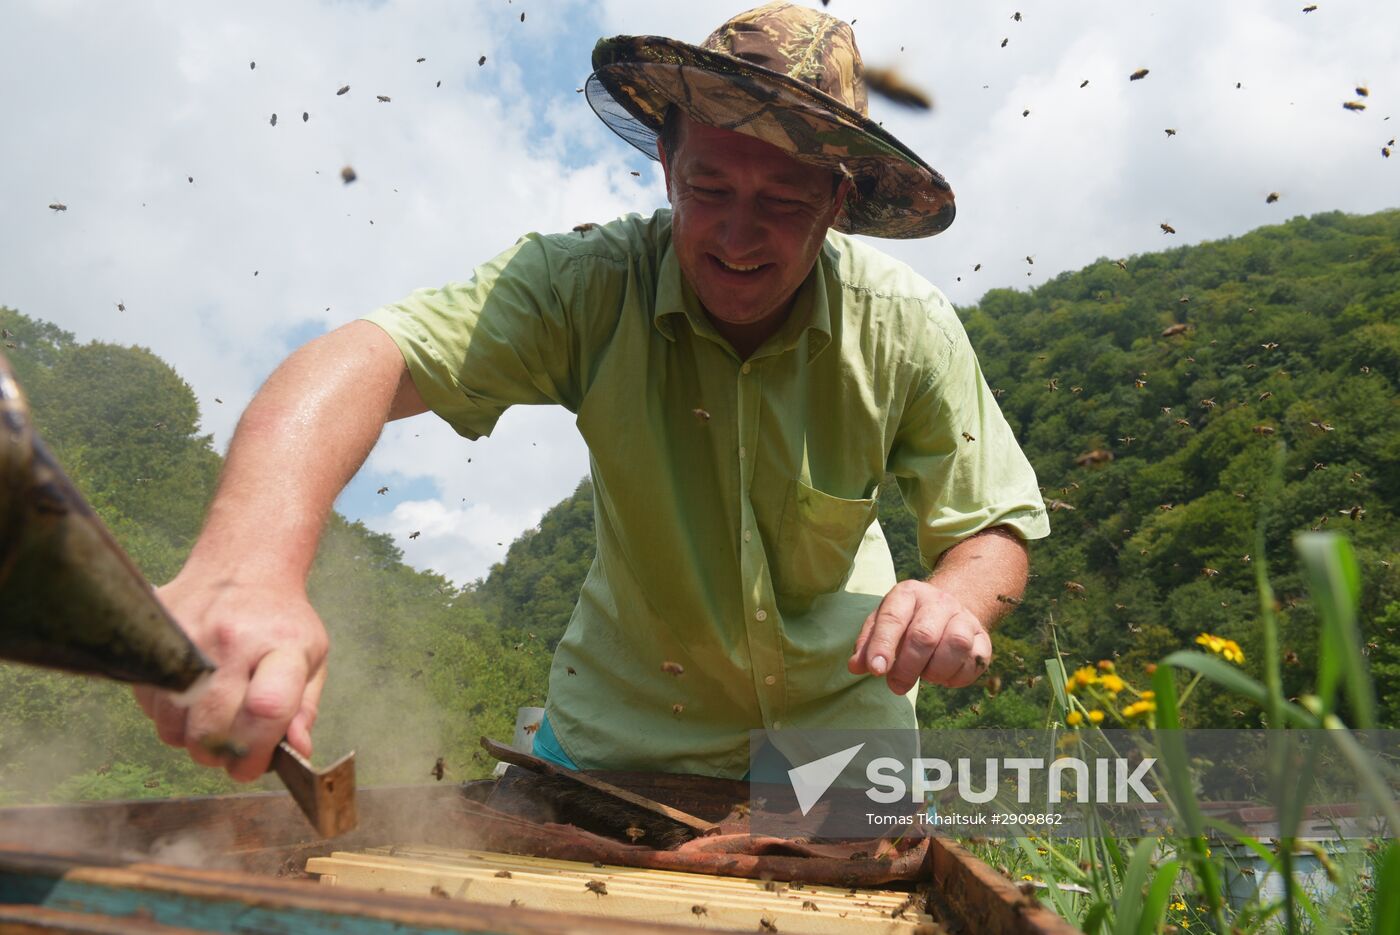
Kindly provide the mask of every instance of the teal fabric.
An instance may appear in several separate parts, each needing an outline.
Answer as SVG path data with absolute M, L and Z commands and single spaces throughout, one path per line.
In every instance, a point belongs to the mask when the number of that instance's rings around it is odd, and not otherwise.
M 532 750 L 533 755 L 563 768 L 574 770 L 579 770 L 578 766 L 563 750 L 559 744 L 547 716 L 543 716 L 536 734 Z

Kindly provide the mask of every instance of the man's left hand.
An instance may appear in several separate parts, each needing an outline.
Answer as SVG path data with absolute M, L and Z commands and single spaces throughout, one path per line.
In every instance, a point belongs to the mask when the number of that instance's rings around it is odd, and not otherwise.
M 894 586 L 864 623 L 847 667 L 851 673 L 885 676 L 892 692 L 904 695 L 920 680 L 952 688 L 968 686 L 985 672 L 992 659 L 991 640 L 983 623 L 951 594 L 928 582 L 906 580 Z

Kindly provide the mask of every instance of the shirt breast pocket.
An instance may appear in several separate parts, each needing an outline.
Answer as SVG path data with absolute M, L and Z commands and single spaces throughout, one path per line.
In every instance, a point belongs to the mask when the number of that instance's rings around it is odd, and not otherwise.
M 852 500 L 836 497 L 816 489 L 800 480 L 794 480 L 785 504 L 779 530 L 775 583 L 776 594 L 791 598 L 809 598 L 836 590 L 846 580 L 865 532 L 876 516 L 878 505 L 876 498 Z

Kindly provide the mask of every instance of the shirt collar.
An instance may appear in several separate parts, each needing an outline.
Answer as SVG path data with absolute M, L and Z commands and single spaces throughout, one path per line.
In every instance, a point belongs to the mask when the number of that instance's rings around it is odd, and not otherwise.
M 841 291 L 835 277 L 835 249 L 828 239 L 819 253 L 810 274 L 799 287 L 789 316 L 780 329 L 760 350 L 758 356 L 769 356 L 800 348 L 805 337 L 806 359 L 809 363 L 831 343 L 833 311 L 840 320 Z M 663 336 L 674 343 L 676 323 L 684 319 L 696 335 L 724 344 L 724 340 L 707 317 L 697 296 L 682 274 L 672 241 L 667 237 L 659 268 L 653 317 L 654 325 Z M 838 307 L 833 310 L 831 296 L 835 296 Z

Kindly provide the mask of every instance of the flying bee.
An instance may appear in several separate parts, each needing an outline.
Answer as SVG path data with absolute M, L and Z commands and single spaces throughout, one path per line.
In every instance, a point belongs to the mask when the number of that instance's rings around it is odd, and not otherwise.
M 377 101 L 382 102 L 390 102 L 391 98 L 386 95 L 376 95 Z
M 1266 197 L 1266 204 L 1273 204 L 1279 200 L 1280 196 L 1278 192 L 1274 191 L 1269 193 Z
M 1214 408 L 1217 404 L 1213 398 L 1202 399 L 1200 404 L 1203 408 L 1210 409 Z
M 1207 566 L 1200 569 L 1204 577 L 1213 577 L 1218 576 L 1219 572 L 1218 570 Z
M 1013 606 L 1018 605 L 1022 603 L 1021 599 L 1009 595 L 1001 594 L 997 594 L 996 597 L 997 601 Z
M 1122 436 L 1117 439 L 1126 446 L 1131 444 L 1132 442 L 1136 440 L 1136 437 L 1130 435 L 1126 436 Z
M 478 67 L 483 66 L 486 60 L 486 55 L 481 55 L 478 60 Z
M 1059 382 L 1057 378 L 1053 378 L 1047 381 L 1047 389 L 1050 391 L 1057 391 L 1059 388 Z
M 572 676 L 578 674 L 574 667 L 570 666 L 566 666 L 566 670 L 567 674 Z
M 389 488 L 388 486 L 382 486 L 377 489 L 376 493 L 380 495 L 384 495 L 388 492 Z
M 1132 81 L 1140 80 L 1148 75 L 1149 71 L 1147 68 L 1140 68 L 1130 74 L 1129 79 Z
M 1272 435 L 1276 431 L 1272 425 L 1256 425 L 1254 428 L 1254 435 Z
M 584 222 L 573 227 L 572 230 L 583 234 L 597 227 L 596 223 L 590 222 Z
M 710 413 L 706 410 L 702 408 L 696 408 L 691 411 L 697 420 L 698 421 L 703 423 L 709 421 L 711 417 Z
M 274 128 L 277 124 L 277 113 L 272 113 L 270 119 L 270 125 Z
M 1273 396 L 1272 391 L 1264 391 L 1258 396 L 1258 401 L 1263 401 Z
M 1349 509 L 1345 509 L 1337 511 L 1341 515 L 1348 516 L 1351 520 L 1356 521 L 1365 515 L 1366 511 L 1359 504 Z
M 350 85 L 348 84 L 338 89 L 336 93 L 337 96 L 342 96 L 347 93 L 350 89 Z
M 764 911 L 760 918 L 759 923 L 760 931 L 769 932 L 777 932 L 776 919 L 769 912 Z
M 669 660 L 665 660 L 661 665 L 661 671 L 674 676 L 678 677 L 684 673 L 684 668 L 682 664 Z
M 672 705 L 673 715 L 679 717 L 684 711 L 684 704 L 679 702 Z
M 1074 511 L 1076 508 L 1072 505 L 1060 499 L 1052 499 L 1045 504 L 1053 512 L 1062 510 L 1069 511 Z
M 930 110 L 933 106 L 933 100 L 927 92 L 907 81 L 892 68 L 865 68 L 864 75 L 867 88 L 895 103 L 917 110 Z
M 1367 108 L 1364 103 L 1357 101 L 1347 101 L 1342 103 L 1342 107 L 1350 111 L 1357 112 L 1363 111 Z
M 355 170 L 351 166 L 347 165 L 342 168 L 342 169 L 340 174 L 344 184 L 349 184 L 355 181 L 357 177 Z
M 1178 418 L 1174 420 L 1176 425 L 1183 427 L 1191 427 L 1191 423 L 1187 419 L 1183 418 Z
M 1088 86 L 1089 82 L 1089 79 L 1084 79 L 1081 83 L 1079 87 L 1081 89 Z
M 1170 337 L 1187 332 L 1191 326 L 1187 323 L 1177 323 L 1168 327 L 1161 332 L 1161 337 Z
M 445 762 L 443 757 L 438 757 L 430 773 L 436 780 L 440 781 L 444 778 L 445 772 Z
M 1009 37 L 1002 39 L 1000 46 L 1001 48 L 1005 48 L 1009 41 Z
M 1163 222 L 1158 225 L 1164 234 L 1176 234 L 1177 232 L 1173 226 L 1165 222 Z
M 986 691 L 989 696 L 994 697 L 1000 692 L 1002 685 L 1002 681 L 1000 675 L 992 675 L 987 679 Z
M 817 912 L 821 910 L 813 900 L 804 900 L 801 906 L 802 910 L 807 910 Z
M 1086 592 L 1085 586 L 1075 581 L 1066 581 L 1064 584 L 1064 589 L 1069 592 L 1081 594 Z
M 974 267 L 974 272 L 980 271 L 982 265 L 981 263 L 977 263 Z
M 1175 136 L 1177 132 L 1174 128 L 1165 128 L 1164 132 L 1168 138 Z
M 1302 12 L 1306 14 L 1315 11 L 1317 8 L 1317 4 L 1310 4 L 1302 7 Z
M 64 212 L 68 209 L 66 204 L 56 201 L 49 204 L 48 207 L 55 212 Z
M 527 735 L 533 735 L 539 730 L 540 722 L 535 722 L 533 723 L 524 725 L 522 729 Z
M 418 538 L 421 534 L 421 531 L 415 531 L 410 533 L 408 537 L 411 540 Z
M 585 885 L 586 889 L 594 893 L 599 897 L 607 894 L 607 888 L 605 882 L 597 880 L 588 880 Z

